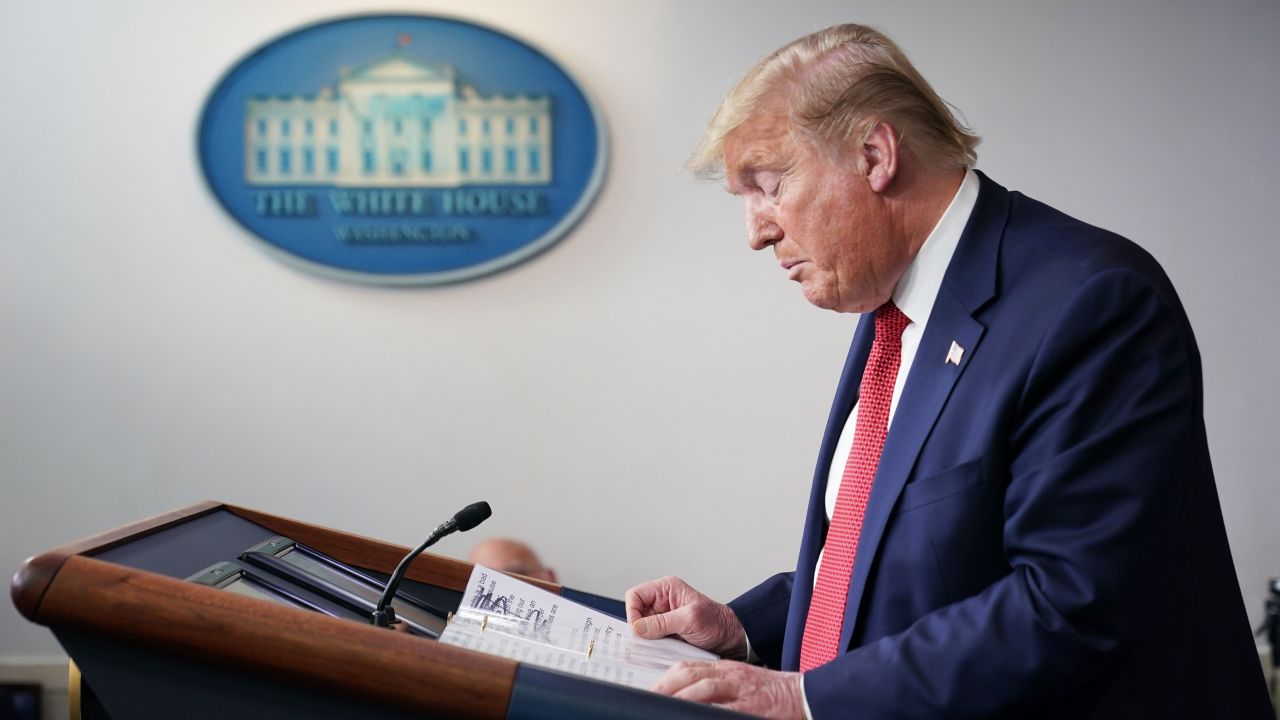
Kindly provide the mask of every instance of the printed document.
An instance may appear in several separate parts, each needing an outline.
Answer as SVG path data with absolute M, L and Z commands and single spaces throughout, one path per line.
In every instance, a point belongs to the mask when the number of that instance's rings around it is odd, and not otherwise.
M 717 656 L 674 638 L 648 640 L 637 637 L 625 621 L 483 566 L 476 565 L 459 609 L 439 638 L 440 642 L 508 658 L 527 664 L 648 690 L 669 667 L 682 660 L 717 660 Z

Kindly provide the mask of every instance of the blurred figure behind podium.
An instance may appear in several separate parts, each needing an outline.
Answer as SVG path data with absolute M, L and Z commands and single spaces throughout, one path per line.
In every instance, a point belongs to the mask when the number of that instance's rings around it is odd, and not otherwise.
M 469 562 L 482 565 L 501 571 L 519 574 L 550 582 L 557 582 L 555 571 L 544 565 L 530 546 L 520 541 L 504 538 L 490 538 L 479 543 L 473 548 L 468 558 Z

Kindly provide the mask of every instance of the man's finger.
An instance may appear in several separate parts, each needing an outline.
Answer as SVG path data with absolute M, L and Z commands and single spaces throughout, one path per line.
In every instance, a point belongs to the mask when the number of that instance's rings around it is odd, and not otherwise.
M 667 578 L 642 583 L 629 589 L 624 596 L 624 602 L 628 623 L 633 622 L 637 618 L 672 609 L 669 596 L 670 589 L 666 583 Z
M 684 606 L 670 611 L 652 615 L 639 619 L 633 624 L 633 628 L 640 637 L 647 639 L 656 639 L 674 635 L 686 634 L 694 629 L 693 606 Z
M 650 690 L 667 695 L 672 695 L 703 678 L 715 663 L 708 661 L 681 661 L 670 667 Z
M 706 704 L 727 702 L 737 699 L 737 694 L 734 684 L 718 677 L 704 677 L 676 692 L 672 696 L 678 698 Z
M 630 588 L 626 593 L 624 600 L 627 622 L 633 624 L 636 619 L 644 616 L 646 610 L 651 604 L 642 598 L 641 591 L 644 585 Z
M 628 623 L 637 618 L 663 611 L 665 603 L 660 602 L 662 594 L 656 583 L 652 581 L 632 588 L 627 591 L 624 600 Z

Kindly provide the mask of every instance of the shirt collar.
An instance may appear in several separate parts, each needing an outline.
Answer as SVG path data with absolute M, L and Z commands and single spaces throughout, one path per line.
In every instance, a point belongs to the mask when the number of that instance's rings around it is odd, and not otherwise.
M 956 194 L 919 250 L 896 287 L 893 296 L 894 304 L 915 324 L 926 325 L 947 269 L 969 218 L 976 204 L 980 184 L 977 175 L 972 169 L 968 169 Z

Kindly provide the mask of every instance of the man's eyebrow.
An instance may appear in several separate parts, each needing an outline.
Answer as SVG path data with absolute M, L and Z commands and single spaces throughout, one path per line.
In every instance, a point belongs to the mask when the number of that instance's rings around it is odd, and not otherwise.
M 753 176 L 760 172 L 783 173 L 788 171 L 791 165 L 786 159 L 775 152 L 771 152 L 760 148 L 752 148 L 745 151 L 739 161 L 733 169 L 725 167 L 725 190 L 731 194 L 737 195 L 732 186 L 735 181 L 745 186 L 754 187 L 756 183 Z
M 769 154 L 758 148 L 752 148 L 745 151 L 733 168 L 725 167 L 725 190 L 731 194 L 740 194 L 732 188 L 735 181 L 742 185 L 752 185 L 751 176 L 763 169 L 769 169 Z
M 769 154 L 757 147 L 749 149 L 745 152 L 738 166 L 738 176 L 743 176 L 748 175 L 762 169 L 766 169 L 770 165 L 769 158 Z
M 749 184 L 748 178 L 752 171 L 750 168 L 743 164 L 739 164 L 731 169 L 726 166 L 723 179 L 723 189 L 731 195 L 738 195 L 742 187 Z

